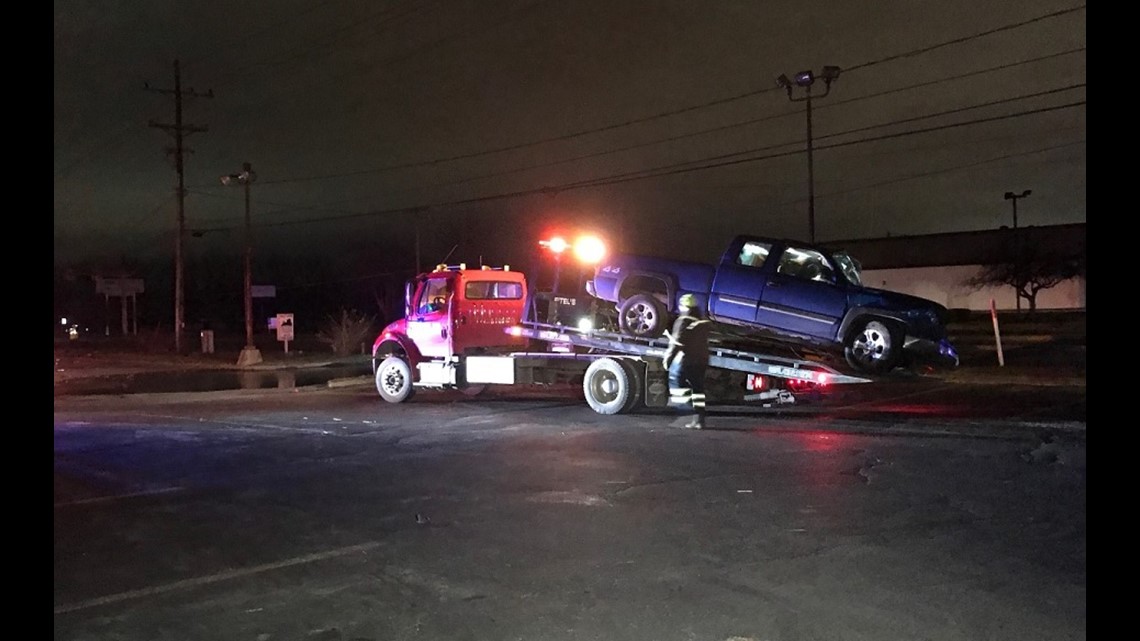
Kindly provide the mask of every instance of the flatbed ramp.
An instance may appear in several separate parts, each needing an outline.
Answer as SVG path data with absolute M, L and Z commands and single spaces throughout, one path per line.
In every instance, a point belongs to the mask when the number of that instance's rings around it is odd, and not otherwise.
M 524 322 L 505 331 L 545 345 L 546 350 L 513 352 L 503 356 L 466 356 L 463 375 L 466 384 L 528 384 L 553 382 L 558 375 L 581 376 L 585 397 L 592 409 L 603 414 L 627 413 L 641 407 L 666 407 L 668 403 L 667 373 L 661 360 L 668 345 L 667 340 L 632 337 L 612 332 L 581 330 L 558 325 Z M 794 396 L 787 386 L 772 384 L 776 380 L 806 382 L 817 386 L 871 382 L 867 379 L 843 373 L 823 363 L 715 346 L 710 349 L 710 367 L 745 374 L 749 382 L 769 380 L 744 399 L 783 403 L 794 402 Z
M 869 378 L 843 373 L 823 363 L 805 359 L 795 359 L 758 352 L 727 348 L 713 344 L 710 348 L 710 367 L 727 370 L 781 378 L 807 381 L 823 384 L 846 384 L 871 382 Z M 632 337 L 613 332 L 574 329 L 563 326 L 526 322 L 509 329 L 512 333 L 552 345 L 566 345 L 595 351 L 584 356 L 595 356 L 599 353 L 661 359 L 669 345 L 667 340 Z

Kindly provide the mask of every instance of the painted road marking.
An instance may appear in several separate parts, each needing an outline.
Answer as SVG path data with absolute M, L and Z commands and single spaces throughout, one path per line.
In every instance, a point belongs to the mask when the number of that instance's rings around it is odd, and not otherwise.
M 130 493 L 104 496 L 73 500 L 54 504 L 55 508 L 112 501 L 122 499 L 161 494 L 180 491 L 186 489 L 181 486 L 173 487 L 161 488 Z
M 58 615 L 94 607 L 210 584 L 292 566 L 299 565 L 365 551 L 379 546 L 381 542 L 371 542 L 342 548 L 334 550 L 306 555 L 272 563 L 218 573 L 212 575 L 179 581 L 167 584 L 124 592 L 70 604 L 58 606 L 54 609 L 54 614 Z

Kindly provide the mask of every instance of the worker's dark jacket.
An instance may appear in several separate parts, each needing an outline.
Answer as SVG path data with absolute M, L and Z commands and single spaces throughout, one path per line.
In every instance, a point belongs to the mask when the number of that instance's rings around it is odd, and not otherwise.
M 683 355 L 683 363 L 686 368 L 706 368 L 709 361 L 708 341 L 712 323 L 707 319 L 696 317 L 687 312 L 677 318 L 672 329 L 670 343 L 664 358 L 664 362 L 667 368 L 678 355 Z

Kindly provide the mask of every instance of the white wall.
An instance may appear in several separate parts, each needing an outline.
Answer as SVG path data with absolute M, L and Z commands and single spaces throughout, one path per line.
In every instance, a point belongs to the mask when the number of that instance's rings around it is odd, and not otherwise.
M 961 284 L 981 270 L 981 265 L 968 266 L 955 266 L 865 270 L 862 274 L 864 285 L 915 295 L 935 301 L 951 309 L 988 310 L 992 297 L 998 310 L 1017 310 L 1017 301 L 1012 287 L 988 288 L 974 291 Z M 1062 283 L 1052 288 L 1040 291 L 1037 296 L 1037 309 L 1085 309 L 1085 279 L 1076 278 Z M 1027 309 L 1027 304 L 1023 301 L 1020 308 Z

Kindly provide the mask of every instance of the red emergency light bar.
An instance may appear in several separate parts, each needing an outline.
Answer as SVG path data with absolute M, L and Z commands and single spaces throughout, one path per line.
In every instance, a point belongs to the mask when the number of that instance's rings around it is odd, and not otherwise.
M 599 262 L 607 253 L 605 244 L 600 238 L 590 235 L 579 236 L 572 245 L 560 236 L 554 236 L 549 239 L 539 241 L 540 246 L 547 248 L 556 255 L 561 255 L 570 248 L 578 260 L 585 264 L 593 264 Z

